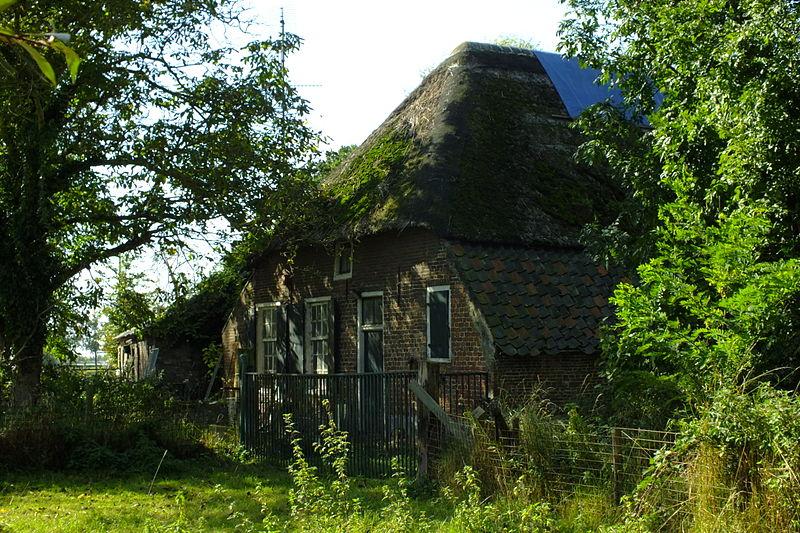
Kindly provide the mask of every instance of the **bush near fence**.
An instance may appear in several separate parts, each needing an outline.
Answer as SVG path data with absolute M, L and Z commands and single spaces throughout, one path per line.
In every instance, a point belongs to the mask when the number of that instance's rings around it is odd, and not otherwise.
M 709 440 L 690 438 L 675 432 L 637 428 L 610 427 L 587 422 L 573 410 L 566 419 L 556 417 L 539 404 L 534 403 L 508 417 L 509 430 L 500 430 L 492 419 L 472 420 L 472 440 L 467 445 L 449 439 L 441 451 L 438 466 L 439 481 L 447 485 L 465 465 L 475 469 L 486 497 L 515 498 L 522 492 L 532 501 L 545 501 L 557 506 L 571 505 L 587 498 L 609 510 L 615 508 L 642 531 L 800 531 L 800 456 L 759 454 L 742 447 L 724 446 Z
M 193 404 L 177 402 L 169 392 L 161 386 L 157 378 L 135 381 L 119 377 L 110 372 L 87 373 L 65 366 L 44 369 L 41 399 L 35 407 L 24 410 L 5 409 L 0 414 L 0 468 L 9 469 L 111 468 L 116 469 L 149 469 L 160 460 L 166 448 L 171 458 L 190 457 L 206 451 L 202 443 L 210 422 L 206 408 L 200 410 Z M 215 414 L 211 418 L 216 421 L 219 416 Z

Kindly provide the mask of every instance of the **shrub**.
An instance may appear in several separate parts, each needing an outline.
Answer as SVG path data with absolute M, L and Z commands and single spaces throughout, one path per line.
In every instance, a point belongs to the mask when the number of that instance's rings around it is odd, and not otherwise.
M 177 424 L 175 415 L 177 406 L 169 392 L 160 387 L 157 379 L 131 381 L 107 373 L 85 374 L 67 367 L 48 367 L 43 372 L 41 402 L 28 410 L 3 413 L 0 429 L 0 468 L 15 469 L 44 468 L 52 469 L 75 468 L 149 469 L 155 466 L 166 447 L 177 457 L 194 454 L 200 449 Z

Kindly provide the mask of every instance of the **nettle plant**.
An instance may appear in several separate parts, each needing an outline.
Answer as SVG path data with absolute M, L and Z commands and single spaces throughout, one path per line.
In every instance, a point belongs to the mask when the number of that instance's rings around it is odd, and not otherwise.
M 321 441 L 314 443 L 314 451 L 319 454 L 323 461 L 332 471 L 332 480 L 328 481 L 319 475 L 318 468 L 310 464 L 303 449 L 302 438 L 290 413 L 285 415 L 286 433 L 290 437 L 292 450 L 292 459 L 288 470 L 293 482 L 293 487 L 288 495 L 292 519 L 300 525 L 311 521 L 322 527 L 321 521 L 328 521 L 332 524 L 337 523 L 361 512 L 360 502 L 350 496 L 351 483 L 347 473 L 348 454 L 350 446 L 346 432 L 339 430 L 332 415 L 328 399 L 323 404 L 327 417 L 326 423 L 320 426 Z

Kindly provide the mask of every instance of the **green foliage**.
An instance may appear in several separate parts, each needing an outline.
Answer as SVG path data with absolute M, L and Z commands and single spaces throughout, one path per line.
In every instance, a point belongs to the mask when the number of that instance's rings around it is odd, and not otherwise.
M 316 467 L 310 466 L 305 456 L 302 446 L 302 438 L 296 429 L 291 415 L 285 415 L 286 431 L 291 440 L 292 452 L 292 461 L 289 466 L 289 473 L 293 482 L 293 488 L 289 495 L 290 508 L 293 519 L 301 521 L 315 515 L 323 515 L 326 510 L 324 503 L 325 489 L 318 477 Z
M 46 367 L 43 377 L 43 393 L 38 405 L 26 411 L 16 410 L 0 414 L 0 469 L 53 468 L 83 469 L 102 468 L 121 470 L 153 470 L 161 458 L 165 448 L 170 450 L 167 465 L 174 458 L 203 452 L 203 447 L 177 421 L 179 407 L 171 396 L 153 380 L 131 381 L 105 373 L 86 374 L 63 366 Z
M 563 48 L 603 71 L 604 81 L 613 80 L 621 87 L 634 117 L 647 113 L 653 128 L 637 137 L 614 120 L 594 116 L 583 123 L 605 133 L 591 133 L 590 151 L 606 164 L 630 192 L 628 221 L 640 223 L 639 238 L 627 238 L 628 249 L 618 249 L 609 256 L 639 253 L 632 263 L 641 262 L 635 282 L 622 284 L 613 297 L 618 320 L 605 334 L 606 370 L 613 384 L 626 380 L 627 372 L 652 373 L 646 384 L 675 384 L 683 397 L 673 405 L 704 410 L 717 392 L 729 386 L 742 387 L 749 377 L 776 370 L 773 376 L 789 375 L 800 363 L 797 340 L 800 336 L 800 208 L 800 182 L 795 171 L 800 163 L 800 133 L 790 125 L 800 119 L 800 79 L 794 65 L 800 56 L 797 32 L 800 27 L 800 13 L 793 2 L 653 2 L 632 4 L 615 0 L 591 2 L 569 1 L 573 16 L 562 25 Z M 663 93 L 663 102 L 656 111 L 655 89 Z M 786 385 L 798 382 L 795 374 Z
M 292 449 L 292 460 L 289 466 L 289 473 L 293 481 L 293 487 L 289 494 L 289 502 L 292 517 L 299 529 L 313 531 L 325 531 L 353 516 L 361 513 L 360 501 L 352 499 L 350 481 L 346 472 L 349 448 L 348 435 L 337 428 L 326 399 L 323 404 L 327 414 L 327 422 L 320 427 L 320 441 L 314 443 L 314 448 L 331 472 L 333 479 L 325 480 L 318 476 L 316 467 L 310 466 L 303 451 L 302 438 L 294 425 L 291 415 L 285 415 L 286 423 L 286 432 L 290 436 Z
M 0 13 L 0 25 L 9 26 L 16 36 L 55 26 L 71 33 L 74 52 L 84 59 L 73 84 L 60 73 L 75 70 L 74 58 L 58 47 L 41 51 L 59 80 L 54 87 L 43 81 L 28 52 L 18 46 L 0 46 L 0 167 L 0 346 L 4 359 L 16 362 L 15 402 L 32 403 L 37 395 L 39 369 L 48 330 L 63 317 L 57 312 L 58 292 L 77 283 L 77 275 L 118 255 L 150 245 L 165 248 L 188 246 L 196 235 L 207 236 L 209 221 L 225 221 L 233 232 L 272 228 L 282 217 L 283 195 L 275 194 L 285 182 L 292 192 L 314 187 L 306 174 L 293 172 L 313 155 L 315 137 L 302 120 L 308 106 L 289 85 L 281 57 L 297 48 L 300 39 L 290 35 L 277 40 L 254 41 L 237 50 L 208 35 L 217 31 L 242 32 L 247 22 L 238 4 L 226 1 L 170 0 L 163 2 L 116 0 L 108 4 L 76 1 L 21 2 Z M 70 65 L 53 60 L 53 56 L 65 56 Z
M 140 335 L 152 321 L 158 311 L 155 296 L 151 293 L 145 292 L 140 286 L 145 277 L 142 273 L 132 272 L 133 257 L 129 254 L 120 257 L 116 273 L 116 279 L 110 297 L 110 304 L 104 308 L 104 313 L 108 320 L 109 328 L 112 333 L 117 335 L 125 331 L 131 330 Z
M 478 474 L 469 465 L 455 475 L 455 482 L 459 491 L 446 491 L 444 496 L 454 503 L 454 513 L 448 528 L 453 531 L 479 532 L 490 531 L 515 531 L 533 533 L 540 533 L 554 530 L 554 522 L 550 506 L 542 502 L 531 502 L 522 494 L 516 494 L 508 498 L 491 501 L 482 498 Z
M 409 494 L 412 482 L 408 475 L 402 468 L 397 458 L 392 458 L 392 472 L 391 481 L 383 486 L 383 502 L 384 506 L 381 510 L 380 514 L 382 529 L 390 531 L 395 531 L 399 533 L 412 533 L 426 529 L 427 518 L 424 512 L 415 512 Z
M 0 43 L 18 46 L 27 52 L 40 72 L 53 87 L 57 85 L 56 75 L 52 65 L 37 48 L 50 49 L 63 54 L 72 82 L 76 81 L 78 70 L 81 60 L 77 54 L 60 39 L 67 41 L 71 35 L 52 33 L 46 34 L 41 31 L 37 34 L 23 34 L 17 33 L 4 26 L 0 26 Z M 18 0 L 1 0 L 0 5 L 0 13 L 15 5 Z M 10 67 L 7 63 L 3 62 L 3 66 Z
M 495 40 L 494 43 L 498 45 L 520 48 L 531 50 L 536 49 L 540 47 L 540 43 L 533 39 L 516 36 L 505 35 Z
M 412 154 L 412 140 L 400 132 L 392 132 L 374 143 L 369 150 L 363 153 L 356 152 L 344 176 L 338 176 L 334 184 L 329 192 L 337 203 L 340 215 L 345 217 L 345 221 L 353 223 L 359 222 L 381 198 L 381 194 L 387 187 L 385 183 L 387 179 L 394 177 Z
M 684 394 L 677 382 L 677 378 L 674 374 L 664 375 L 658 375 L 648 371 L 635 369 L 620 372 L 613 382 L 614 389 L 609 404 L 609 410 L 608 419 L 612 422 L 627 426 L 643 428 L 666 428 L 675 413 L 683 409 L 686 404 Z M 648 391 L 644 395 L 641 391 Z
M 742 532 L 757 531 L 794 531 L 800 523 L 800 477 L 800 448 L 797 444 L 800 434 L 797 420 L 800 415 L 800 404 L 794 395 L 760 382 L 751 390 L 737 390 L 733 387 L 720 390 L 698 414 L 697 418 L 682 422 L 680 439 L 673 448 L 656 455 L 647 475 L 627 503 L 627 517 L 633 525 L 647 523 L 673 530 Z
M 143 329 L 146 335 L 157 338 L 166 346 L 183 343 L 190 343 L 200 351 L 211 345 L 219 342 L 219 334 L 231 309 L 237 300 L 246 278 L 243 261 L 239 252 L 235 251 L 226 256 L 219 267 L 189 290 L 186 297 L 178 298 L 147 323 Z
M 333 171 L 353 153 L 358 147 L 358 145 L 345 145 L 336 150 L 326 151 L 324 159 L 318 166 L 317 173 L 320 179 L 323 179 Z

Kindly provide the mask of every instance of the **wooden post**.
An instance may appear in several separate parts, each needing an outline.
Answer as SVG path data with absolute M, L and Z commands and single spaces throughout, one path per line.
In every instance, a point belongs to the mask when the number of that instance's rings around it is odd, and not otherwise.
M 416 481 L 421 482 L 429 478 L 429 462 L 431 457 L 432 445 L 430 432 L 431 428 L 432 414 L 419 397 L 416 399 L 416 416 L 419 463 Z M 423 357 L 418 370 L 418 383 L 429 396 L 438 402 L 439 396 L 439 366 Z
M 621 473 L 622 465 L 621 442 L 621 429 L 615 426 L 612 430 L 612 482 L 614 503 L 619 504 L 621 497 Z
M 204 396 L 203 401 L 207 401 L 209 399 L 213 386 L 215 382 L 220 369 L 224 361 L 224 352 L 221 352 L 219 357 L 216 363 L 212 376 L 207 387 L 206 392 Z

